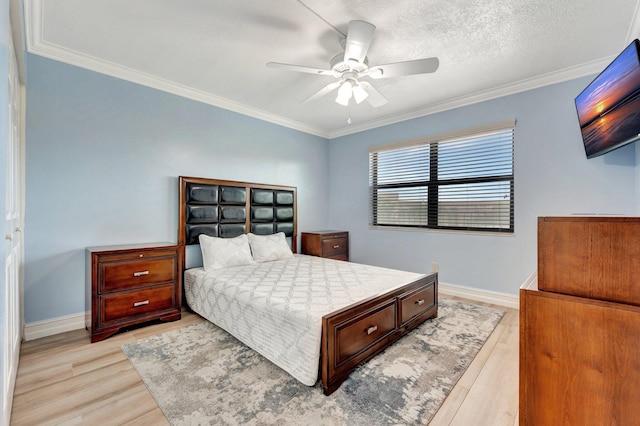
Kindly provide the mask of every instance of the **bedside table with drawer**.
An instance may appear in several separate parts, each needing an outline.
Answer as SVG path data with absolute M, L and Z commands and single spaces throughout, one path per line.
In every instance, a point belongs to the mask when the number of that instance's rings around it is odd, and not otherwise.
M 349 236 L 348 232 L 344 231 L 324 230 L 326 231 L 303 232 L 301 235 L 302 254 L 312 255 L 321 257 L 347 261 L 349 260 Z
M 91 315 L 84 320 L 93 342 L 100 341 L 114 334 L 124 327 L 156 319 L 169 321 L 181 319 L 181 282 L 178 269 L 178 246 L 171 243 L 156 243 L 97 247 L 86 248 L 86 311 Z

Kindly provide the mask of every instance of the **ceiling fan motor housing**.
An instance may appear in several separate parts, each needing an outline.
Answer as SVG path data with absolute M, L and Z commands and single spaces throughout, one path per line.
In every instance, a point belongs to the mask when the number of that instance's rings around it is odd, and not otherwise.
M 352 60 L 344 61 L 344 52 L 333 57 L 330 63 L 332 70 L 339 74 L 350 71 L 359 74 L 363 74 L 367 73 L 369 69 L 368 64 L 368 58 L 365 57 L 362 63 Z

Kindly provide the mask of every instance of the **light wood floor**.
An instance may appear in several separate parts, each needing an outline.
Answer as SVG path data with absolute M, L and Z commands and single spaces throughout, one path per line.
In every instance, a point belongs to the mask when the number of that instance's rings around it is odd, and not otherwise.
M 184 311 L 181 321 L 151 325 L 118 334 L 101 342 L 91 344 L 86 330 L 79 330 L 22 343 L 11 418 L 11 425 L 168 425 L 167 421 L 141 380 L 120 348 L 122 344 L 202 321 L 199 316 Z M 499 307 L 507 313 L 450 394 L 430 424 L 435 425 L 513 426 L 518 422 L 518 310 Z

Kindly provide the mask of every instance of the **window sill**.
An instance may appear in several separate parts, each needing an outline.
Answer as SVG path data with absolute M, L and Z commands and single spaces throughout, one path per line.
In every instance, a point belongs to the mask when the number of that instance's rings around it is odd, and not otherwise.
M 411 228 L 396 226 L 371 226 L 370 224 L 369 229 L 372 230 L 392 231 L 411 232 L 443 233 L 479 236 L 485 236 L 514 237 L 516 232 L 510 233 L 502 232 L 480 231 L 459 230 L 445 229 L 421 228 Z

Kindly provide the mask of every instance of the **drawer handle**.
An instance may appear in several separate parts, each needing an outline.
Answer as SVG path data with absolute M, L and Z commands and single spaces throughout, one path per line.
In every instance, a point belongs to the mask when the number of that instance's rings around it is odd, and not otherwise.
M 417 304 L 419 306 L 420 306 L 425 303 L 424 299 L 419 299 L 421 300 L 418 300 L 414 303 Z
M 370 327 L 366 330 L 368 335 L 372 334 L 373 332 L 377 331 L 378 328 L 377 325 L 374 325 Z
M 333 248 L 335 249 L 340 248 L 340 245 L 334 245 Z
M 133 304 L 134 307 L 138 307 L 142 306 L 147 305 L 149 304 L 149 300 L 143 300 L 145 301 L 135 302 Z
M 148 270 L 145 271 L 135 272 L 133 274 L 134 277 L 138 277 L 150 274 Z

